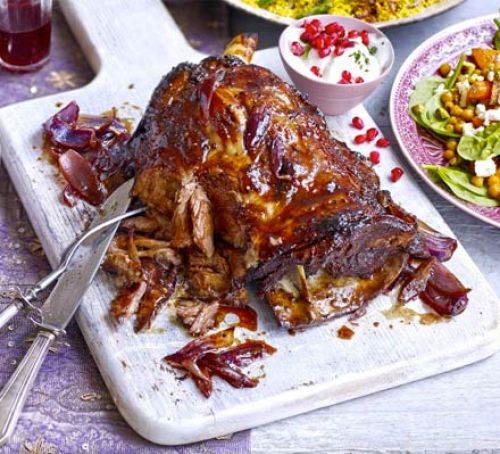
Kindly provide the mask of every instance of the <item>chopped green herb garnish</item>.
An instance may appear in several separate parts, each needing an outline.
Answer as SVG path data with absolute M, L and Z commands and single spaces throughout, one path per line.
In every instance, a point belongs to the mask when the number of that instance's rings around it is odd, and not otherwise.
M 369 52 L 371 55 L 375 55 L 377 52 L 378 48 L 374 46 L 370 48 L 369 47 Z

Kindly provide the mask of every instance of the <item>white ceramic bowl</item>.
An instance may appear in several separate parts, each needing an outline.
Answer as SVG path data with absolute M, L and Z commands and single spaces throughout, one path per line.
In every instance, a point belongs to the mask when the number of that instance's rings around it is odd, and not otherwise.
M 366 31 L 374 34 L 379 38 L 383 38 L 386 43 L 385 54 L 382 64 L 382 73 L 375 79 L 366 82 L 353 84 L 343 84 L 335 83 L 319 78 L 305 69 L 300 63 L 297 56 L 293 55 L 290 46 L 290 34 L 293 33 L 292 28 L 300 28 L 305 19 L 300 19 L 287 27 L 280 36 L 279 45 L 280 55 L 286 70 L 288 74 L 296 86 L 302 93 L 306 94 L 311 102 L 316 105 L 327 115 L 338 115 L 346 112 L 366 99 L 380 84 L 389 74 L 394 62 L 394 51 L 392 45 L 386 35 L 372 25 L 353 18 L 327 14 L 308 17 L 307 22 L 317 18 L 323 25 L 336 21 L 348 30 Z

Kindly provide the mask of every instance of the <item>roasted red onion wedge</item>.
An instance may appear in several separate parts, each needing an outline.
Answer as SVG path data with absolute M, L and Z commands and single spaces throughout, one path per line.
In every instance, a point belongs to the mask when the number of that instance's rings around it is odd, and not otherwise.
M 418 231 L 420 236 L 424 243 L 424 244 L 430 255 L 434 257 L 441 262 L 444 262 L 450 259 L 457 247 L 457 241 L 438 232 L 422 221 L 418 220 Z
M 106 196 L 106 191 L 101 183 L 95 170 L 87 160 L 74 150 L 70 149 L 59 157 L 59 167 L 66 180 L 71 186 L 74 191 L 83 199 L 94 205 L 98 205 L 102 203 Z
M 218 376 L 236 388 L 255 387 L 258 383 L 258 379 L 248 377 L 238 367 L 244 367 L 257 360 L 274 353 L 276 349 L 260 340 L 248 340 L 239 345 L 233 346 L 234 340 L 234 327 L 192 341 L 176 353 L 165 357 L 164 360 L 175 368 L 186 371 L 195 382 L 197 386 L 204 396 L 208 398 L 212 392 L 212 376 Z
M 467 293 L 471 290 L 464 287 L 458 279 L 444 266 L 440 263 L 436 261 L 433 266 L 425 290 L 419 294 L 423 301 L 439 314 L 453 316 L 457 315 L 464 311 L 468 302 Z
M 123 182 L 120 172 L 123 164 L 123 145 L 129 140 L 130 136 L 124 123 L 117 119 L 114 112 L 103 116 L 91 115 L 79 115 L 79 106 L 73 101 L 66 106 L 44 123 L 45 139 L 45 148 L 53 156 L 59 160 L 60 166 L 72 192 L 81 198 L 94 205 L 99 205 L 104 200 L 106 193 L 104 188 L 113 189 Z M 63 202 L 69 206 L 75 205 L 69 196 L 71 192 L 66 188 L 63 194 Z M 66 155 L 61 166 L 60 155 Z M 97 180 L 98 188 L 93 184 L 93 180 Z M 83 160 L 78 160 L 75 154 L 81 156 Z M 70 149 L 72 154 L 67 154 Z M 83 172 L 78 174 L 79 169 Z

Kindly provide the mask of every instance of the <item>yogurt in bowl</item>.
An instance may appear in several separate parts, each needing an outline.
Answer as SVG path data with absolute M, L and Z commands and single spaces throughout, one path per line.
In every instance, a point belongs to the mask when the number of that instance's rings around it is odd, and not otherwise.
M 343 113 L 364 100 L 380 83 L 388 75 L 394 60 L 393 48 L 387 37 L 375 27 L 355 19 L 330 15 L 322 15 L 300 20 L 286 28 L 280 37 L 280 54 L 289 75 L 298 88 L 302 91 L 327 114 L 333 115 Z

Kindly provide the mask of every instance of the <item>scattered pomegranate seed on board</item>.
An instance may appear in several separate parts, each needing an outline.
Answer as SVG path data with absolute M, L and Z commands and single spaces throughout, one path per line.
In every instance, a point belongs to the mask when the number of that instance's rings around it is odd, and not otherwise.
M 375 165 L 380 163 L 380 153 L 377 151 L 372 151 L 371 153 L 370 151 L 369 157 L 370 161 Z
M 387 138 L 381 137 L 383 138 L 378 139 L 376 143 L 376 146 L 381 148 L 385 148 L 390 146 L 390 142 Z
M 391 170 L 391 172 L 390 177 L 391 181 L 395 183 L 396 182 L 402 177 L 404 173 L 403 169 L 399 168 L 400 167 L 396 167 Z
M 376 128 L 369 128 L 366 133 L 367 139 L 369 141 L 371 141 L 375 139 L 378 135 L 379 134 Z
M 355 135 L 354 141 L 356 144 L 360 144 L 365 143 L 367 138 L 365 134 L 360 134 L 356 136 Z
M 360 117 L 356 116 L 354 117 L 353 117 L 351 121 L 351 125 L 355 128 L 361 130 L 364 128 L 364 123 L 362 119 Z

